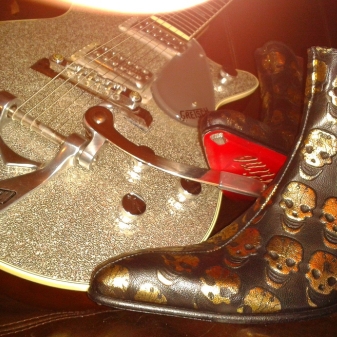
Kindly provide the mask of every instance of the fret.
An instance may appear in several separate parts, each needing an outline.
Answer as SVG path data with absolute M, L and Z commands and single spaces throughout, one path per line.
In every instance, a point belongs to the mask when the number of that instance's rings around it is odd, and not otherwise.
M 156 22 L 161 24 L 166 28 L 187 40 L 195 36 L 217 15 L 221 12 L 226 5 L 233 0 L 209 0 L 207 2 L 189 9 L 174 13 L 174 15 L 169 15 L 167 14 L 155 16 L 152 17 Z
M 170 19 L 169 24 L 173 26 L 174 27 L 176 27 L 181 31 L 188 37 L 189 40 L 189 36 L 193 34 L 193 32 L 201 25 L 197 25 L 190 15 L 184 15 L 182 12 L 179 16 L 177 15 L 173 17 Z
M 157 16 L 151 16 L 151 19 L 168 30 L 169 31 L 182 38 L 185 40 L 189 40 L 190 39 L 189 35 L 185 33 L 181 30 L 177 28 L 171 24 Z

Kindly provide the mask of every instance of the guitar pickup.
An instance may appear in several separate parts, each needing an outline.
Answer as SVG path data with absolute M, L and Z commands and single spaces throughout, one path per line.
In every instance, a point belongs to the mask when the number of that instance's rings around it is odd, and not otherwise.
M 132 17 L 118 26 L 120 30 L 153 48 L 166 57 L 170 59 L 178 53 L 183 53 L 186 49 L 186 41 L 190 38 L 171 25 L 160 19 L 157 17 L 153 16 L 146 21 L 141 21 L 136 17 Z
M 147 131 L 152 122 L 153 118 L 149 112 L 140 106 L 142 99 L 141 95 L 136 91 L 130 89 L 126 86 L 118 83 L 107 76 L 107 72 L 103 75 L 99 73 L 99 69 L 95 68 L 89 67 L 89 63 L 85 66 L 76 62 L 70 62 L 58 54 L 54 54 L 50 59 L 44 58 L 35 63 L 31 68 L 52 78 L 58 77 L 80 88 L 101 99 L 109 105 L 113 105 L 119 107 L 118 111 L 133 124 L 145 131 Z
M 117 82 L 122 83 L 136 90 L 143 90 L 151 84 L 154 78 L 153 73 L 147 69 L 129 60 L 123 53 L 114 51 L 106 46 L 99 46 L 95 43 L 91 43 L 70 56 L 69 61 L 76 62 L 85 67 L 92 68 L 95 64 L 95 70 L 102 75 L 107 78 Z

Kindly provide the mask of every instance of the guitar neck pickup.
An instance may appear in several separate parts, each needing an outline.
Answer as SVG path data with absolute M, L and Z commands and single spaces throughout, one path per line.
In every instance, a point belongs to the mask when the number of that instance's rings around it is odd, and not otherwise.
M 186 43 L 189 37 L 181 31 L 165 21 L 157 17 L 153 16 L 153 17 L 141 21 L 136 17 L 132 17 L 118 26 L 120 30 L 146 44 L 157 51 L 161 54 L 170 59 L 175 55 L 179 53 L 183 53 L 186 49 Z

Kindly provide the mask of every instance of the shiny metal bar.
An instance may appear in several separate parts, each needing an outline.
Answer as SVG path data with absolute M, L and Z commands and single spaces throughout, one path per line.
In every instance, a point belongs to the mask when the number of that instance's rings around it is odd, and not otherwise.
M 101 106 L 91 107 L 85 114 L 84 119 L 84 124 L 88 131 L 92 133 L 97 132 L 112 144 L 133 157 L 137 160 L 155 168 L 175 176 L 216 186 L 221 189 L 253 197 L 257 197 L 265 190 L 266 185 L 258 180 L 231 173 L 196 167 L 189 165 L 175 162 L 165 158 L 158 156 L 131 142 L 123 136 L 114 128 L 113 115 L 109 110 Z

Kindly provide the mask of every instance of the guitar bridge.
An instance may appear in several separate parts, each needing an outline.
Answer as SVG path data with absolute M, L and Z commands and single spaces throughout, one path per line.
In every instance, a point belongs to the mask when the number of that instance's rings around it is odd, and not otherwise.
M 108 104 L 117 106 L 122 115 L 126 118 L 133 124 L 145 131 L 147 131 L 153 120 L 150 112 L 141 107 L 142 98 L 141 94 L 137 91 L 129 89 L 125 84 L 119 84 L 123 83 L 121 78 L 112 71 L 105 69 L 102 63 L 96 64 L 100 58 L 97 57 L 97 53 L 102 53 L 101 49 L 97 49 L 94 55 L 89 57 L 87 51 L 90 47 L 87 47 L 70 57 L 75 61 L 68 60 L 59 54 L 54 54 L 50 59 L 44 58 L 33 64 L 31 68 L 49 77 L 54 78 L 58 77 L 91 94 L 99 98 Z M 150 81 L 152 76 L 150 73 L 145 76 L 146 69 L 138 70 L 144 74 L 144 78 Z M 132 64 L 128 65 L 135 68 L 136 66 Z M 142 86 L 145 85 L 145 80 L 144 79 Z M 82 55 L 87 52 L 86 56 Z M 117 82 L 118 79 L 122 82 Z

